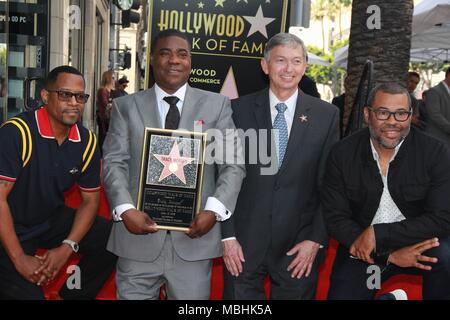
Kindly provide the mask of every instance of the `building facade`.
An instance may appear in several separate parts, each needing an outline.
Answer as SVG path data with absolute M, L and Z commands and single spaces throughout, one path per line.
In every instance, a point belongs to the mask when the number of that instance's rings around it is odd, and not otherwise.
M 0 0 L 0 78 L 1 82 L 0 107 L 0 123 L 13 116 L 29 108 L 34 108 L 42 104 L 40 100 L 40 92 L 45 75 L 53 68 L 60 65 L 72 65 L 78 69 L 84 74 L 86 81 L 86 91 L 91 97 L 86 105 L 83 117 L 83 122 L 86 127 L 96 130 L 95 116 L 96 92 L 100 85 L 102 73 L 107 70 L 116 68 L 115 60 L 117 56 L 112 48 L 117 43 L 109 41 L 113 38 L 119 39 L 120 26 L 117 26 L 113 13 L 119 10 L 112 0 Z M 127 36 L 136 48 L 136 38 L 131 35 Z

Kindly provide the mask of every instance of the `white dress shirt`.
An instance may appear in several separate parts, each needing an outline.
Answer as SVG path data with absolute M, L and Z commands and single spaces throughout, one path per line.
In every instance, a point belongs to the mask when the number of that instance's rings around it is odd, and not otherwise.
M 289 137 L 291 130 L 295 113 L 295 111 L 297 103 L 298 93 L 298 88 L 293 95 L 289 97 L 286 101 L 280 101 L 270 89 L 269 92 L 269 96 L 270 108 L 272 124 L 273 124 L 278 113 L 276 106 L 279 103 L 284 103 L 287 107 L 286 111 L 284 113 L 285 119 L 287 124 L 288 134 Z
M 177 107 L 181 115 L 186 93 L 187 83 L 181 87 L 173 94 L 169 94 L 165 92 L 156 84 L 154 85 L 155 89 L 156 101 L 157 101 L 160 118 L 161 127 L 165 127 L 165 121 L 168 111 L 169 113 L 170 105 L 164 100 L 164 97 L 171 96 L 176 96 L 179 100 L 177 103 Z
M 186 92 L 187 84 L 181 87 L 173 94 L 169 94 L 165 92 L 155 83 L 155 92 L 160 118 L 160 122 L 163 128 L 165 123 L 165 119 L 170 108 L 170 105 L 162 98 L 169 96 L 176 96 L 179 100 L 177 106 L 181 116 Z M 204 210 L 214 211 L 217 215 L 216 217 L 218 221 L 223 221 L 229 218 L 232 214 L 217 198 L 213 197 L 208 197 Z M 121 215 L 126 211 L 130 209 L 135 209 L 135 205 L 126 203 L 119 205 L 113 210 L 112 214 L 114 221 L 122 221 Z
M 280 103 L 284 103 L 287 107 L 284 113 L 284 116 L 286 121 L 288 133 L 288 140 L 289 138 L 295 113 L 296 106 L 298 94 L 298 88 L 293 95 L 289 97 L 286 101 L 280 101 L 273 92 L 269 88 L 269 98 L 271 117 L 272 124 L 274 123 L 275 119 L 278 114 L 278 110 L 276 109 L 276 105 Z M 278 142 L 275 143 L 277 154 L 277 159 L 280 159 Z
M 373 156 L 374 159 L 377 163 L 379 170 L 383 183 L 383 192 L 380 200 L 379 207 L 372 221 L 371 225 L 385 223 L 392 223 L 401 221 L 406 219 L 397 206 L 391 196 L 388 187 L 388 177 L 389 165 L 395 158 L 404 140 L 395 148 L 395 151 L 393 156 L 389 162 L 385 177 L 382 172 L 379 160 L 379 156 L 373 144 L 371 139 L 369 137 Z

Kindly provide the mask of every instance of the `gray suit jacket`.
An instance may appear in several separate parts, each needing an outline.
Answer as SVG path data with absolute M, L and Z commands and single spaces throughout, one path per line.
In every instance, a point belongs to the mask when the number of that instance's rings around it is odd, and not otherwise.
M 114 100 L 109 130 L 103 146 L 104 155 L 103 166 L 103 179 L 111 210 L 119 205 L 127 203 L 137 205 L 138 185 L 144 131 L 145 127 L 162 128 L 154 87 L 153 88 Z M 223 130 L 235 127 L 232 118 L 232 112 L 229 99 L 221 95 L 193 88 L 188 85 L 181 116 L 179 128 L 186 130 L 193 131 L 195 122 L 199 121 L 203 122 L 203 131 L 213 128 Z M 163 246 L 166 231 L 159 231 L 153 234 L 143 235 L 136 235 L 129 232 L 123 222 L 116 222 L 113 226 L 107 248 L 118 256 L 139 261 L 152 261 L 157 258 Z M 219 165 L 205 165 L 204 170 L 202 201 L 202 209 L 208 197 L 213 196 L 223 203 L 226 208 L 233 213 L 242 180 L 245 175 L 244 165 L 226 164 Z M 182 232 L 171 232 L 173 244 L 178 255 L 185 260 L 192 261 L 214 258 L 222 255 L 220 223 L 216 223 L 213 229 L 201 238 L 191 239 Z M 223 140 L 233 139 L 233 143 L 238 144 L 233 134 L 224 135 Z
M 426 99 L 426 109 L 428 116 L 428 122 L 426 130 L 430 135 L 443 141 L 450 147 L 450 95 L 445 87 L 444 83 L 441 83 L 436 86 L 432 88 L 427 92 Z

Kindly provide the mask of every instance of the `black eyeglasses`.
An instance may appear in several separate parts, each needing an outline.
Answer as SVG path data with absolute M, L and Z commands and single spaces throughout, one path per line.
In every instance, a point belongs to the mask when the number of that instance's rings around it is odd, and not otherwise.
M 59 90 L 53 90 L 45 89 L 49 92 L 54 92 L 58 94 L 58 99 L 61 101 L 67 102 L 71 101 L 73 96 L 74 96 L 77 102 L 80 103 L 86 103 L 88 100 L 90 95 L 89 94 L 81 93 L 74 93 L 69 91 Z
M 396 121 L 400 122 L 404 122 L 405 121 L 411 116 L 412 112 L 413 111 L 400 111 L 392 112 L 387 110 L 381 109 L 374 109 L 370 107 L 368 107 L 369 110 L 373 112 L 378 120 L 387 120 L 393 115 Z

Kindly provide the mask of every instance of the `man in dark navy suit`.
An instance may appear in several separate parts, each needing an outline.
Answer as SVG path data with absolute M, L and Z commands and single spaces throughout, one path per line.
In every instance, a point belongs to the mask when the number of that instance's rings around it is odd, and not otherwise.
M 234 213 L 229 220 L 222 224 L 225 269 L 225 299 L 265 299 L 263 284 L 266 274 L 271 278 L 271 299 L 314 299 L 319 267 L 323 250 L 318 250 L 327 244 L 327 236 L 320 208 L 318 191 L 328 150 L 339 138 L 339 113 L 336 107 L 306 94 L 297 87 L 307 67 L 304 43 L 293 34 L 281 33 L 271 38 L 267 44 L 264 58 L 261 63 L 263 71 L 269 76 L 270 88 L 240 98 L 232 102 L 234 120 L 237 128 L 243 129 L 250 136 L 253 131 L 258 140 L 245 145 L 247 175 L 243 182 Z M 263 155 L 268 155 L 268 163 Z M 275 134 L 270 135 L 273 128 Z

